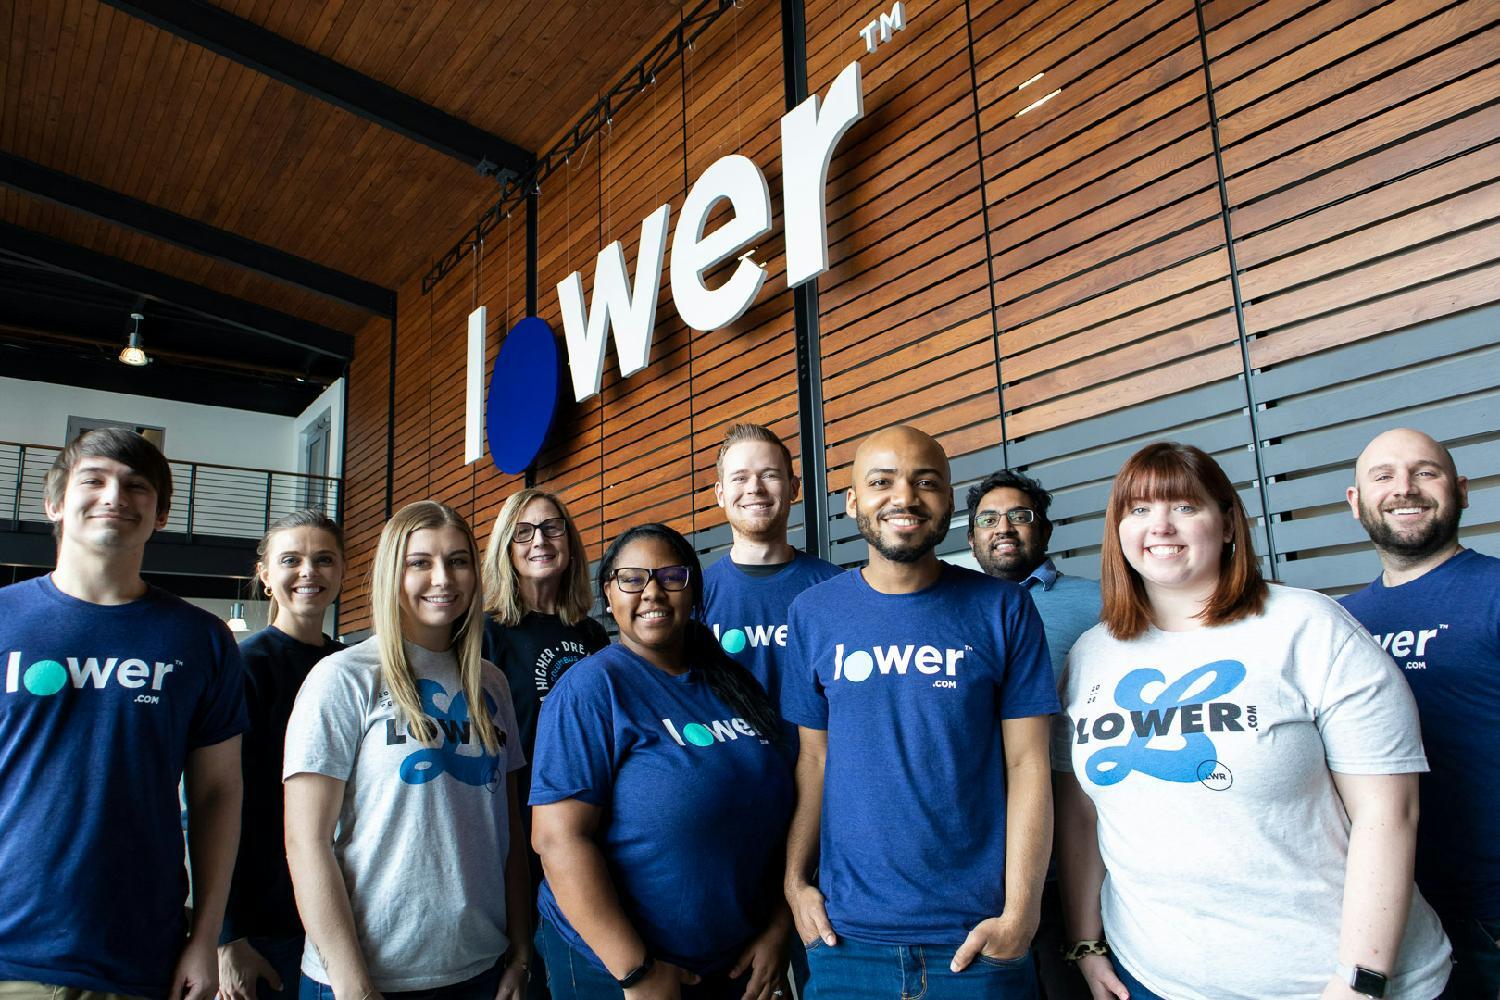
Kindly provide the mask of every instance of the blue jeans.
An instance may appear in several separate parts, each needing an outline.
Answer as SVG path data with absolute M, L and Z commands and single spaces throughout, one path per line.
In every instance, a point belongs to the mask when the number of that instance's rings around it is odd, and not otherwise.
M 279 992 L 272 989 L 268 980 L 262 978 L 256 984 L 258 1000 L 277 1000 L 288 997 L 297 986 L 300 976 L 300 962 L 304 948 L 304 935 L 280 937 L 247 937 L 247 943 L 262 955 L 281 979 L 283 989 Z
M 449 985 L 424 990 L 385 992 L 383 996 L 389 1000 L 494 1000 L 504 965 L 503 959 L 489 969 L 467 980 Z M 299 1000 L 336 1000 L 334 992 L 330 986 L 321 983 L 303 974 L 300 980 Z
M 547 986 L 553 1000 L 622 1000 L 623 992 L 614 977 L 594 963 L 588 956 L 574 949 L 547 919 L 541 919 L 535 937 L 536 951 L 542 955 L 546 970 Z M 698 984 L 682 986 L 681 993 L 682 1000 L 741 1000 L 749 974 L 733 979 L 724 974 L 704 976 Z
M 1441 997 L 1445 1000 L 1493 1000 L 1500 994 L 1500 951 L 1495 942 L 1500 936 L 1500 922 L 1445 914 L 1440 914 L 1444 928 L 1452 945 L 1454 965 L 1450 979 Z
M 1127 989 L 1131 1000 L 1163 1000 L 1160 996 L 1152 992 L 1142 984 L 1123 966 L 1112 952 L 1109 957 L 1116 974 Z
M 1035 1000 L 1037 994 L 1035 970 L 1029 951 L 1013 959 L 1003 960 L 980 956 L 961 973 L 952 973 L 949 968 L 957 948 L 950 946 L 900 946 L 871 944 L 842 938 L 833 947 L 816 940 L 806 949 L 810 973 L 806 1000 L 900 1000 L 920 997 L 924 1000 Z

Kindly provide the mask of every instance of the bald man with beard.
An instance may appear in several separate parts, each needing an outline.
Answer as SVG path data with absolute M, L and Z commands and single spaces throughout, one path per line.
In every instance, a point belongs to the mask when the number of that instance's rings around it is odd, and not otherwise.
M 1416 697 L 1430 773 L 1422 775 L 1416 869 L 1417 885 L 1441 918 L 1454 948 L 1455 969 L 1443 997 L 1495 999 L 1500 990 L 1500 776 L 1490 761 L 1500 729 L 1500 560 L 1463 548 L 1457 539 L 1461 511 L 1468 506 L 1468 485 L 1446 448 L 1423 432 L 1398 428 L 1375 437 L 1359 456 L 1347 501 L 1379 553 L 1384 572 L 1366 588 L 1341 600 L 1394 658 Z
M 799 727 L 798 802 L 788 843 L 786 894 L 812 970 L 808 994 L 814 1000 L 873 1000 L 1035 997 L 1037 984 L 1027 948 L 1036 929 L 1051 836 L 1048 718 L 1058 707 L 1042 624 L 1030 598 L 1015 584 L 941 562 L 935 554 L 955 512 L 948 460 L 937 440 L 914 428 L 897 426 L 872 434 L 857 450 L 845 507 L 869 545 L 868 564 L 803 591 L 791 604 L 782 714 Z

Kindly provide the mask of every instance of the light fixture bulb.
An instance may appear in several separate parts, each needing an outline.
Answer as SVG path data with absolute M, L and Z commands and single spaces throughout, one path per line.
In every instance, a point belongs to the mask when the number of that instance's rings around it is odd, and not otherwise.
M 132 313 L 131 317 L 134 322 L 134 329 L 129 335 L 127 344 L 121 351 L 118 357 L 122 363 L 136 367 L 142 367 L 148 364 L 150 360 L 143 347 L 143 340 L 139 330 L 140 323 L 144 317 L 141 313 Z

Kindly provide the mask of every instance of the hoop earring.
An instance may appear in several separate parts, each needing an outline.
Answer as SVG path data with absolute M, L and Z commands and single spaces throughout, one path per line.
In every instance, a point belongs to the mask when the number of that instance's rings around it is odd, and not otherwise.
M 271 588 L 267 586 L 263 587 L 265 596 L 269 597 L 273 596 L 273 592 Z

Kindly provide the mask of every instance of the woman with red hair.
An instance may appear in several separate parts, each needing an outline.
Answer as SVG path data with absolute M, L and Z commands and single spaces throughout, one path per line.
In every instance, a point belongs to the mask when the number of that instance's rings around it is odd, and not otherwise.
M 1158 442 L 1130 457 L 1116 478 L 1106 513 L 1102 558 L 1103 620 L 1072 648 L 1063 680 L 1054 754 L 1060 873 L 1073 957 L 1097 1000 L 1390 997 L 1399 1000 L 1434 1000 L 1448 977 L 1449 949 L 1435 915 L 1412 886 L 1418 772 L 1426 769 L 1413 699 L 1390 658 L 1336 602 L 1318 593 L 1267 584 L 1261 574 L 1244 505 L 1220 465 L 1197 447 Z

